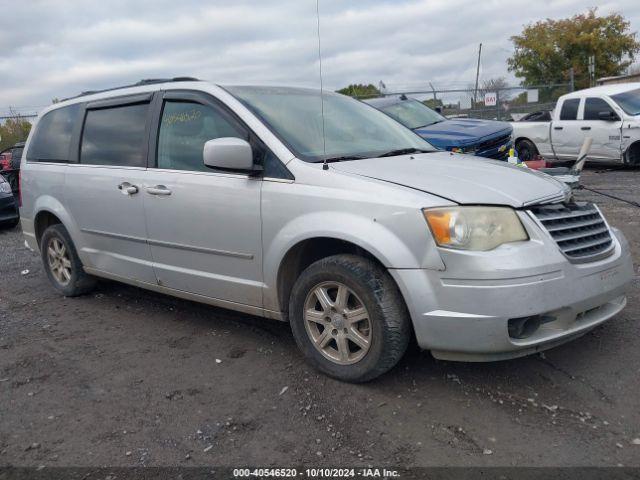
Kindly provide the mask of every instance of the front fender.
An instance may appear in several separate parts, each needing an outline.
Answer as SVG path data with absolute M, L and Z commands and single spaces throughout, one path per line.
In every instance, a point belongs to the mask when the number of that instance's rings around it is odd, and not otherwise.
M 358 246 L 371 254 L 387 268 L 426 268 L 444 270 L 444 265 L 424 220 L 418 217 L 409 219 L 410 212 L 403 212 L 396 214 L 367 217 L 344 211 L 325 211 L 306 214 L 295 218 L 285 224 L 265 243 L 264 260 L 264 279 L 268 292 L 265 298 L 265 308 L 277 307 L 277 284 L 279 268 L 287 253 L 302 241 L 317 238 L 329 238 L 345 241 Z M 415 239 L 415 232 L 407 232 L 406 223 L 415 224 L 415 229 L 420 230 L 420 237 Z M 406 241 L 402 238 L 410 238 L 412 242 Z

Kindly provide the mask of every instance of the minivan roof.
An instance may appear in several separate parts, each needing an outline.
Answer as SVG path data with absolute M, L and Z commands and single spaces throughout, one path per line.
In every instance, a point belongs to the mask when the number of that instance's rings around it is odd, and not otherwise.
M 164 78 L 148 79 L 143 79 L 135 83 L 121 86 L 113 87 L 105 89 L 89 91 L 85 91 L 76 96 L 67 98 L 62 101 L 64 101 L 73 99 L 89 95 L 106 92 L 123 89 L 142 86 L 173 82 L 200 81 L 200 80 L 194 77 L 188 77 L 183 77 Z

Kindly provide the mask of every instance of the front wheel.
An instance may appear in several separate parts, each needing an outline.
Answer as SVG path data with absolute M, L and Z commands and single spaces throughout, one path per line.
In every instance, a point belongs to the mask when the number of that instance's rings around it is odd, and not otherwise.
M 534 143 L 527 139 L 523 139 L 518 141 L 516 145 L 518 156 L 521 161 L 528 161 L 533 160 L 538 155 L 538 151 Z
M 291 326 L 297 344 L 309 362 L 320 371 L 339 380 L 354 382 L 368 381 L 388 371 L 400 360 L 407 348 L 411 331 L 406 307 L 398 289 L 388 272 L 370 260 L 353 255 L 336 255 L 319 260 L 308 267 L 298 278 L 291 293 L 289 307 Z

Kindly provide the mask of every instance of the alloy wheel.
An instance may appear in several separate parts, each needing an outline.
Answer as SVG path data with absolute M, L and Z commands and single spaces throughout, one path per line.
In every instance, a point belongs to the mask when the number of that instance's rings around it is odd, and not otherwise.
M 356 363 L 364 357 L 371 347 L 372 335 L 371 322 L 368 311 L 358 296 L 347 286 L 338 282 L 324 282 L 312 288 L 305 301 L 304 314 L 304 322 L 306 331 L 315 348 L 324 356 L 336 364 L 347 365 Z
M 68 251 L 63 242 L 57 238 L 52 238 L 47 248 L 47 257 L 50 270 L 56 281 L 62 285 L 67 285 L 71 280 L 71 262 Z

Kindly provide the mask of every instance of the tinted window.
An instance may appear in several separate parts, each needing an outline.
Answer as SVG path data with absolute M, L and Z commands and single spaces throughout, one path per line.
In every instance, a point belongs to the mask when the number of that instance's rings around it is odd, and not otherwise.
M 28 159 L 34 161 L 68 161 L 70 143 L 73 129 L 77 120 L 81 108 L 76 104 L 51 111 L 43 116 L 38 123 L 36 130 L 28 151 Z
M 609 104 L 604 100 L 600 98 L 587 98 L 585 103 L 584 116 L 584 120 L 599 120 L 599 112 L 608 112 L 615 113 Z
M 576 120 L 580 99 L 569 99 L 564 101 L 561 109 L 560 116 L 560 120 Z
M 247 139 L 247 134 L 230 118 L 220 110 L 213 107 L 190 102 L 174 101 L 168 101 L 164 105 L 160 127 L 158 142 L 157 167 L 166 169 L 200 171 L 212 171 L 203 164 L 203 151 L 204 145 L 208 140 L 225 137 L 235 137 Z
M 137 104 L 102 109 L 88 110 L 86 116 L 83 132 L 80 159 L 80 163 L 87 164 L 146 167 L 146 150 L 147 138 L 145 134 L 145 128 L 149 104 Z

